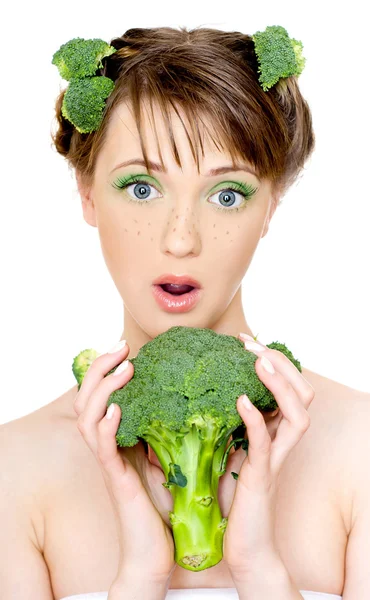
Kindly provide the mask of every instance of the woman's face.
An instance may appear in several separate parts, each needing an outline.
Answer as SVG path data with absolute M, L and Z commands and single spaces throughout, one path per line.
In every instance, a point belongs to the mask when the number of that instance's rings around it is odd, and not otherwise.
M 93 187 L 83 191 L 79 183 L 85 221 L 97 227 L 105 262 L 127 310 L 140 328 L 151 338 L 176 325 L 205 328 L 217 330 L 217 324 L 230 312 L 242 309 L 240 303 L 233 302 L 261 237 L 265 235 L 276 204 L 273 200 L 269 181 L 259 181 L 256 175 L 246 170 L 232 171 L 210 175 L 209 171 L 232 164 L 230 156 L 218 150 L 204 138 L 204 157 L 200 157 L 200 175 L 197 170 L 183 126 L 176 113 L 172 113 L 173 130 L 183 169 L 175 163 L 164 123 L 158 111 L 155 111 L 155 122 L 166 172 L 153 171 L 154 178 L 149 176 L 143 165 L 135 164 L 117 167 L 121 163 L 136 158 L 143 159 L 135 122 L 127 105 L 123 104 L 117 108 L 111 120 L 105 144 L 98 157 Z M 199 300 L 190 311 L 179 313 L 168 312 L 159 306 L 152 293 L 153 281 L 163 274 L 170 274 L 191 276 L 200 282 L 202 288 Z M 145 112 L 144 134 L 149 160 L 160 163 L 154 132 Z M 141 182 L 134 181 L 124 189 L 119 188 L 127 177 L 139 175 Z

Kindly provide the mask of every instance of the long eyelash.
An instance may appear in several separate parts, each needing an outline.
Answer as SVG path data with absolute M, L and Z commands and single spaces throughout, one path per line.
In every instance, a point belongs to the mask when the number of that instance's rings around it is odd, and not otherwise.
M 227 212 L 237 212 L 245 207 L 247 202 L 258 189 L 249 184 L 241 184 L 237 182 L 231 182 L 228 186 L 216 191 L 221 192 L 230 189 L 238 192 L 244 197 L 245 201 L 242 206 L 234 208 L 229 208 L 213 205 L 216 210 Z M 153 186 L 153 184 L 147 181 L 140 176 L 131 176 L 119 177 L 116 182 L 113 183 L 113 187 L 120 190 L 124 189 L 130 185 L 136 183 L 148 183 Z M 146 201 L 135 200 L 128 198 L 128 202 L 134 202 L 140 205 L 146 204 Z
M 134 176 L 130 175 L 128 176 L 119 177 L 116 182 L 113 183 L 113 187 L 117 189 L 122 190 L 132 184 L 137 183 L 147 183 L 153 186 L 153 184 L 147 181 L 140 176 Z M 139 201 L 141 200 L 134 200 L 128 196 L 128 202 L 133 202 L 139 205 L 143 205 L 147 203 L 145 200 Z
M 226 212 L 237 212 L 245 208 L 248 201 L 258 189 L 254 187 L 250 184 L 241 184 L 237 182 L 232 182 L 225 188 L 221 188 L 220 190 L 216 190 L 219 192 L 230 189 L 238 192 L 244 197 L 245 201 L 241 206 L 234 208 L 227 208 L 214 205 L 216 210 L 220 210 Z

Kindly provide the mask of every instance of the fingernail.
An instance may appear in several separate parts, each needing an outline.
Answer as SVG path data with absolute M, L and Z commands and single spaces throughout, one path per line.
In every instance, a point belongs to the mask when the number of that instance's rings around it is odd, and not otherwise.
M 275 373 L 275 370 L 271 362 L 264 356 L 262 356 L 261 359 L 261 364 L 264 369 L 271 374 Z
M 246 394 L 245 393 L 242 397 L 242 401 L 243 405 L 247 410 L 251 411 L 253 406 L 253 405 Z
M 254 341 L 256 340 L 251 336 L 247 334 L 243 333 L 239 333 L 239 335 L 243 340 L 247 340 Z
M 106 417 L 107 419 L 111 419 L 112 418 L 114 413 L 115 405 L 113 402 L 109 407 L 106 413 Z
M 117 366 L 117 367 L 113 373 L 114 376 L 117 375 L 121 374 L 123 371 L 127 369 L 129 362 L 128 358 L 127 360 L 126 360 Z
M 248 342 L 248 341 L 244 344 L 246 349 L 253 351 L 265 351 L 265 347 L 257 343 L 253 342 Z
M 123 348 L 126 344 L 126 340 L 122 340 L 119 342 L 108 351 L 108 353 L 113 353 L 117 352 Z

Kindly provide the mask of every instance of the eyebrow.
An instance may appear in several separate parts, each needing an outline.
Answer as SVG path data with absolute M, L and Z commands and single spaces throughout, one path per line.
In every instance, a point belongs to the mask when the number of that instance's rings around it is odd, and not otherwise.
M 256 173 L 246 164 L 237 163 L 234 165 L 228 165 L 210 169 L 206 176 L 214 176 L 222 174 L 229 172 L 242 170 L 248 172 L 252 174 L 258 179 Z M 126 166 L 133 164 L 141 165 L 145 167 L 145 160 L 138 158 L 134 158 L 127 161 L 122 162 L 115 167 L 110 173 L 110 174 L 117 169 Z M 160 164 L 152 161 L 148 161 L 149 166 L 151 170 L 161 172 L 167 173 L 167 170 L 162 168 Z

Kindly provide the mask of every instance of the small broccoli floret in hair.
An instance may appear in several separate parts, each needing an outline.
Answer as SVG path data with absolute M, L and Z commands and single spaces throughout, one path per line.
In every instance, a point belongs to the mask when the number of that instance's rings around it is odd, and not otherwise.
M 257 376 L 254 365 L 258 357 L 254 353 L 246 351 L 243 342 L 237 338 L 205 329 L 176 326 L 159 335 L 143 346 L 131 361 L 134 366 L 134 375 L 128 383 L 110 395 L 107 404 L 116 403 L 121 407 L 121 418 L 116 437 L 119 446 L 135 446 L 141 438 L 149 444 L 157 456 L 167 480 L 164 486 L 170 490 L 174 501 L 173 509 L 169 514 L 175 542 L 175 560 L 181 567 L 193 571 L 200 571 L 216 565 L 222 558 L 224 534 L 228 519 L 222 517 L 218 499 L 219 478 L 226 472 L 227 458 L 231 447 L 240 441 L 244 450 L 248 448 L 247 440 L 236 438 L 228 445 L 229 438 L 235 432 L 243 435 L 243 422 L 236 407 L 237 398 L 245 392 L 258 409 L 273 410 L 277 407 L 276 399 Z M 275 342 L 266 346 L 282 351 L 301 372 L 300 364 L 283 344 Z
M 302 54 L 303 47 L 302 42 L 290 38 L 285 28 L 281 26 L 267 26 L 264 32 L 259 31 L 252 36 L 255 46 L 255 51 L 259 65 L 258 70 L 260 74 L 259 80 L 264 91 L 266 91 L 278 82 L 280 78 L 286 78 L 294 75 L 298 76 L 303 70 L 305 63 L 305 59 Z
M 101 76 L 72 80 L 69 85 L 64 96 L 61 111 L 63 116 L 74 124 L 77 130 L 82 133 L 87 133 L 98 128 L 101 122 L 103 111 L 105 107 L 105 101 L 112 91 L 115 86 L 114 82 L 109 78 Z
M 111 55 L 117 50 L 101 39 L 92 39 L 86 40 L 83 38 L 74 38 L 61 46 L 53 55 L 52 62 L 57 67 L 62 78 L 69 81 L 73 78 L 91 77 L 95 75 L 97 70 L 102 67 L 102 58 Z

